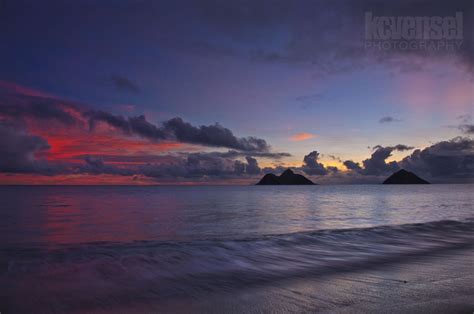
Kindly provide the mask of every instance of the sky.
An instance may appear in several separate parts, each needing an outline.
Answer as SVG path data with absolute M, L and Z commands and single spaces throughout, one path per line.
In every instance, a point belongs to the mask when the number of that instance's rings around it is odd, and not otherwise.
M 288 167 L 321 184 L 378 183 L 398 169 L 405 168 L 433 182 L 448 183 L 472 182 L 474 177 L 473 66 L 473 1 L 365 1 L 242 0 L 232 1 L 98 1 L 86 0 L 66 1 L 0 0 L 0 184 L 253 184 L 265 173 L 280 173 Z M 461 40 L 444 39 L 431 41 L 439 47 L 404 49 L 400 46 L 378 49 L 367 42 L 365 12 L 378 16 L 411 17 L 455 16 L 457 11 L 463 14 Z

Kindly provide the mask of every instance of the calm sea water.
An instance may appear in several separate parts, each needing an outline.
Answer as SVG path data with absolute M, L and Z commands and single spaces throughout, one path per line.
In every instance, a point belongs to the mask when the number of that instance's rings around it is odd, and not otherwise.
M 426 185 L 418 186 L 343 185 L 339 186 L 314 186 L 282 187 L 274 186 L 190 187 L 0 187 L 0 284 L 10 289 L 0 289 L 0 303 L 6 311 L 29 312 L 36 310 L 56 312 L 121 307 L 123 302 L 156 302 L 178 296 L 196 298 L 218 291 L 230 291 L 251 285 L 272 284 L 282 279 L 344 271 L 386 263 L 404 262 L 415 256 L 455 249 L 472 248 L 474 232 L 474 185 Z
M 58 245 L 108 241 L 115 242 L 129 242 L 145 240 L 160 241 L 189 241 L 203 239 L 235 239 L 309 231 L 357 228 L 448 220 L 462 221 L 473 216 L 474 185 L 425 185 L 421 186 L 342 185 L 338 186 L 299 186 L 275 187 L 267 186 L 145 187 L 79 186 L 44 187 L 0 187 L 0 245 L 40 244 L 52 247 Z

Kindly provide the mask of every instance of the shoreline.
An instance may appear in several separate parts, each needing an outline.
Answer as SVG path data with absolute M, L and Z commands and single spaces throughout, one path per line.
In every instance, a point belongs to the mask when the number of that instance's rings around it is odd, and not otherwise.
M 278 313 L 283 312 L 392 313 L 405 312 L 472 313 L 474 309 L 474 259 L 472 239 L 472 222 L 442 221 L 431 223 L 331 232 L 285 235 L 251 241 L 206 241 L 197 243 L 154 245 L 150 244 L 82 246 L 55 251 L 25 250 L 12 251 L 3 257 L 4 272 L 0 276 L 0 282 L 9 289 L 0 290 L 0 312 L 30 313 L 34 310 L 44 313 L 150 313 Z
M 341 273 L 336 275 L 293 279 L 273 285 L 269 285 L 217 296 L 213 298 L 189 303 L 189 311 L 201 313 L 239 313 L 318 312 L 357 313 L 448 313 L 472 313 L 474 309 L 474 254 L 471 248 L 445 254 L 436 254 L 418 258 L 412 261 L 380 266 L 362 271 Z
M 395 263 L 355 272 L 350 271 L 333 275 L 297 278 L 227 292 L 203 294 L 193 297 L 174 298 L 166 301 L 129 304 L 124 307 L 101 308 L 71 311 L 75 313 L 149 313 L 153 312 L 168 313 L 285 313 L 289 312 L 320 313 L 472 313 L 474 309 L 474 269 L 472 249 L 464 249 L 448 254 L 432 254 L 407 262 Z

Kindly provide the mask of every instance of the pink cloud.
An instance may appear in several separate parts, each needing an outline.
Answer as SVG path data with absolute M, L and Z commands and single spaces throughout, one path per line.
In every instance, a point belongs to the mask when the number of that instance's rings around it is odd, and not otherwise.
M 315 137 L 315 135 L 305 132 L 301 132 L 303 133 L 298 133 L 294 135 L 290 138 L 293 141 L 303 141 L 311 139 Z

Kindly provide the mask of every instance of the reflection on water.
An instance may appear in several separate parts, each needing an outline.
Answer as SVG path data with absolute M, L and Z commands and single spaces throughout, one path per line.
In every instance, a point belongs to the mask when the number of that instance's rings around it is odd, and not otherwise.
M 127 242 L 143 240 L 186 240 L 214 238 L 242 238 L 261 235 L 280 234 L 326 229 L 355 228 L 444 220 L 460 220 L 472 217 L 473 185 L 386 186 L 378 185 L 347 186 L 272 187 L 241 186 L 237 187 L 45 187 L 1 187 L 0 233 L 3 244 L 35 243 L 51 245 L 107 241 L 118 242 Z

